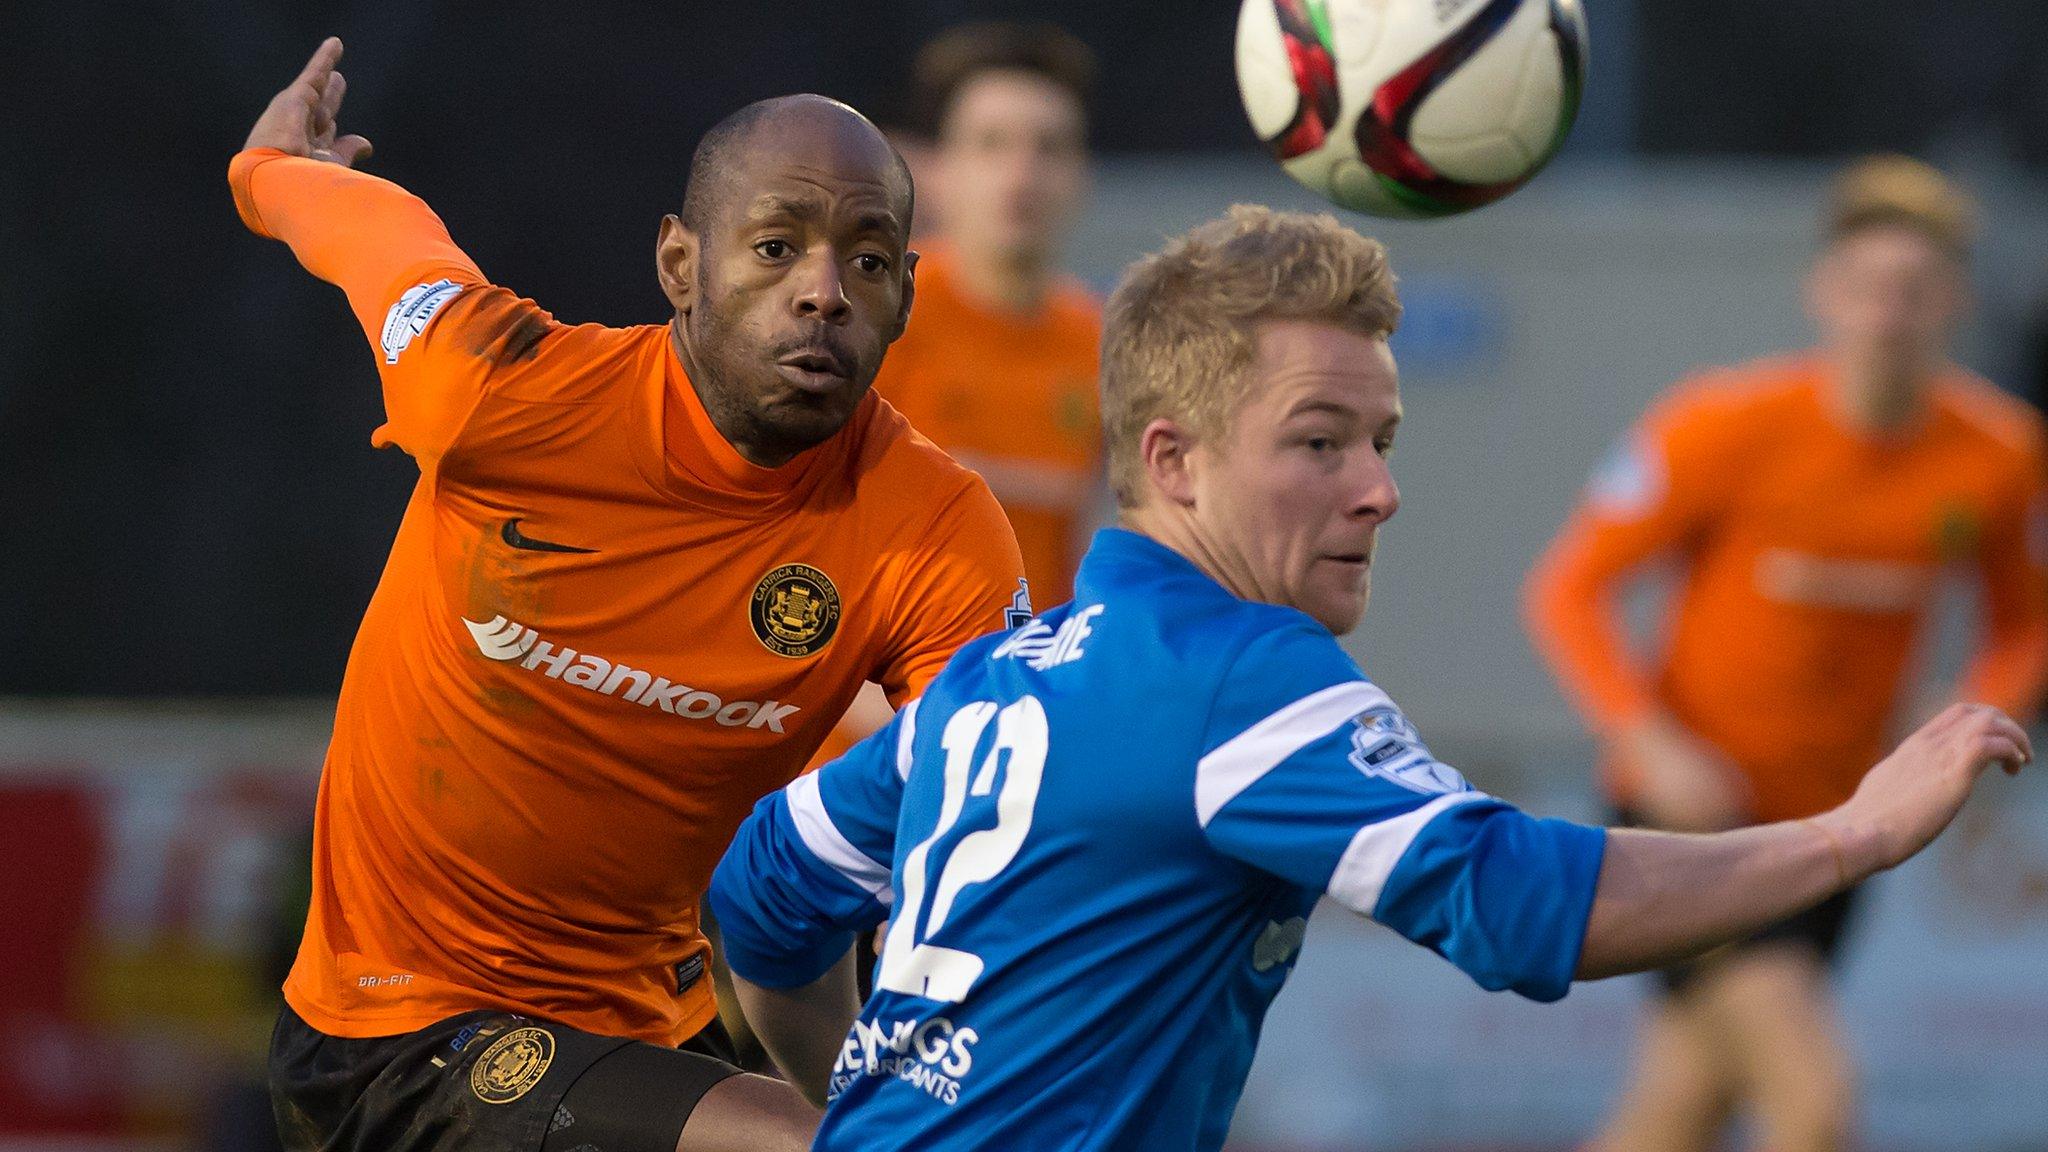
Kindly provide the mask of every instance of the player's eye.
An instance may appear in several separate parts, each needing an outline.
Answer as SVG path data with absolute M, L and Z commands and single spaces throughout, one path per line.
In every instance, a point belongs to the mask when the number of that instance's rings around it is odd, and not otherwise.
M 777 238 L 768 238 L 757 242 L 754 246 L 754 250 L 765 258 L 771 260 L 778 260 L 785 259 L 795 251 L 787 241 Z
M 1312 452 L 1318 454 L 1325 454 L 1336 450 L 1336 441 L 1331 436 L 1309 436 L 1304 441 L 1304 445 Z
M 863 272 L 869 274 L 879 274 L 887 270 L 890 266 L 887 258 L 876 253 L 863 253 L 855 257 L 856 266 Z
M 1394 450 L 1394 439 L 1389 436 L 1376 439 L 1374 443 L 1375 449 L 1383 459 L 1391 457 Z

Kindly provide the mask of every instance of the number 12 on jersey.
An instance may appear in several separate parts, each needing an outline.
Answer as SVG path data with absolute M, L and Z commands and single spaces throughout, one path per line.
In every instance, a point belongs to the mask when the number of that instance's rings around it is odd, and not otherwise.
M 965 704 L 947 720 L 940 743 L 945 755 L 941 809 L 934 830 L 911 851 L 901 867 L 902 899 L 893 916 L 884 945 L 877 985 L 889 991 L 950 1003 L 962 1002 L 984 969 L 984 960 L 974 953 L 928 942 L 941 931 L 964 888 L 991 880 L 1014 860 L 1031 828 L 1048 748 L 1048 725 L 1043 707 L 1035 697 L 1025 696 L 1004 708 L 986 700 Z M 995 825 L 961 837 L 940 861 L 931 860 L 937 846 L 971 809 L 976 825 L 985 822 L 992 807 Z M 992 747 L 977 767 L 974 756 L 991 721 L 997 727 Z M 1000 769 L 1004 777 L 999 794 L 994 787 Z

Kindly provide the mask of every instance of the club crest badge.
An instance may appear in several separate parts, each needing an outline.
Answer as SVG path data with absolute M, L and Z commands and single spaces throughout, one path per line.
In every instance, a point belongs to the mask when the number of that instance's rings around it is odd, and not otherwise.
M 539 1082 L 552 1061 L 555 1045 L 552 1035 L 543 1028 L 528 1026 L 515 1029 L 496 1039 L 478 1058 L 471 1071 L 471 1086 L 477 1097 L 485 1103 L 500 1104 L 510 1103 L 523 1097 Z
M 759 580 L 750 601 L 750 619 L 757 638 L 770 652 L 791 659 L 810 656 L 823 648 L 835 634 L 841 613 L 841 599 L 835 586 L 823 572 L 809 565 L 799 563 L 777 566 Z

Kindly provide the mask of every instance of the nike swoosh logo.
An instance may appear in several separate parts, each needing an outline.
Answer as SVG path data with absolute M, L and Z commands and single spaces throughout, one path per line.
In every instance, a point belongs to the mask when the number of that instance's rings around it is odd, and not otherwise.
M 517 549 L 556 553 L 583 554 L 595 553 L 595 549 L 577 547 L 535 539 L 524 535 L 517 529 L 521 518 L 513 518 L 504 523 L 501 535 L 506 544 Z

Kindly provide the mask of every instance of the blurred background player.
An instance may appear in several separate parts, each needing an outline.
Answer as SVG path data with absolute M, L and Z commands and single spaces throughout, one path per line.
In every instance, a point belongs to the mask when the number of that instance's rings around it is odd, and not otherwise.
M 1068 600 L 1075 567 L 1100 503 L 1099 423 L 1095 393 L 1100 306 L 1078 281 L 1061 270 L 1061 251 L 1079 220 L 1088 191 L 1088 118 L 1096 62 L 1088 46 L 1053 24 L 991 21 L 956 26 L 923 45 L 914 62 L 906 129 L 893 135 L 911 162 L 918 182 L 917 307 L 877 378 L 875 388 L 924 435 L 987 480 L 1017 533 L 1033 602 L 1047 606 Z M 887 703 L 871 685 L 812 763 L 822 764 L 889 719 Z
M 415 459 L 420 478 L 349 658 L 318 796 L 310 910 L 271 1046 L 270 1081 L 281 1134 L 293 1152 L 546 1152 L 574 1148 L 699 1152 L 804 1148 L 817 1117 L 784 1083 L 738 1073 L 716 1017 L 696 908 L 715 861 L 754 799 L 793 778 L 864 680 L 878 681 L 898 704 L 914 696 L 962 643 L 1001 626 L 1022 570 L 1009 528 L 984 484 L 919 438 L 868 386 L 910 309 L 910 175 L 877 130 L 848 106 L 811 95 L 756 101 L 713 127 L 693 151 L 681 212 L 660 221 L 655 255 L 668 321 L 625 328 L 564 324 L 485 277 L 424 202 L 393 183 L 352 170 L 370 144 L 338 133 L 341 41 L 330 38 L 261 116 L 229 169 L 236 208 L 252 232 L 283 241 L 311 273 L 340 287 L 377 353 L 387 418 L 374 437 Z
M 1842 802 L 1914 707 L 1908 674 L 1946 570 L 1965 566 L 1981 583 L 1982 629 L 1960 694 L 2025 715 L 2038 701 L 2048 649 L 2042 547 L 2043 427 L 2035 412 L 1949 361 L 1948 344 L 1965 311 L 1974 208 L 1965 194 L 1930 166 L 1891 155 L 1857 162 L 1838 177 L 1804 295 L 1820 341 L 1814 350 L 1701 375 L 1656 404 L 1587 485 L 1583 503 L 1528 578 L 1526 606 L 1535 642 L 1604 745 L 1605 784 L 1621 820 L 1664 829 L 1705 830 L 1810 816 Z M 1607 1152 L 1709 1149 L 1735 1109 L 1753 1109 L 1774 1152 L 1846 1148 L 1854 1115 L 1853 1069 L 1838 1024 L 1827 975 L 1856 897 L 1853 890 L 1697 963 L 1660 973 L 1663 994 L 1645 1024 L 1634 1080 L 1595 1147 Z M 1662 650 L 1639 656 L 1626 641 L 1618 594 L 1653 561 L 1673 561 L 1679 573 Z

